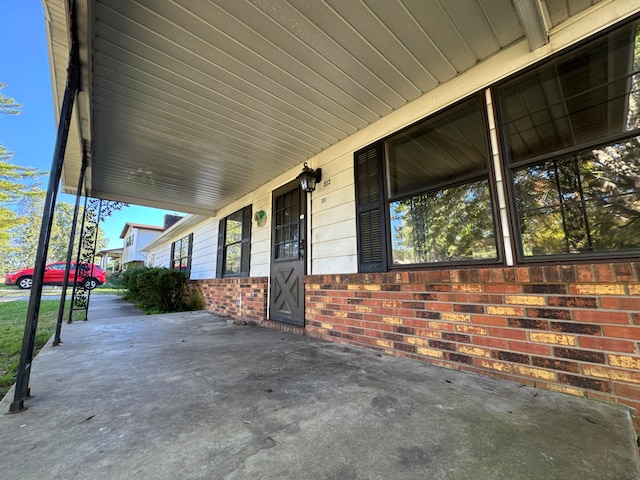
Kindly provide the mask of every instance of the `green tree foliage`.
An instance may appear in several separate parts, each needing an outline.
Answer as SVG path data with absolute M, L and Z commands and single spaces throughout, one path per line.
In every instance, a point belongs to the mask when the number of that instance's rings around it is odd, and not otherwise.
M 39 187 L 38 183 L 27 183 L 27 180 L 33 180 L 45 173 L 35 168 L 17 166 L 8 161 L 12 155 L 0 143 L 0 245 L 7 242 L 10 236 L 9 231 L 24 222 L 25 219 L 17 215 L 14 209 L 18 202 L 26 198 L 44 198 L 44 193 Z
M 636 137 L 627 140 L 560 159 L 521 169 L 515 172 L 516 193 L 523 245 L 525 255 L 543 255 L 597 251 L 608 251 L 640 248 L 640 139 Z
M 20 109 L 22 105 L 15 101 L 13 98 L 7 97 L 0 92 L 0 114 L 11 115 L 15 115 L 20 114 Z M 0 82 L 0 91 L 7 86 L 5 83 Z
M 41 188 L 38 178 L 46 173 L 36 168 L 19 166 L 10 162 L 13 154 L 0 143 L 0 276 L 11 270 L 33 266 L 35 260 L 43 212 L 45 193 Z M 48 262 L 66 260 L 68 246 L 73 220 L 73 205 L 66 202 L 57 202 L 49 247 Z M 11 115 L 20 114 L 21 105 L 14 100 L 0 93 L 0 114 Z M 108 242 L 102 230 L 98 228 L 97 250 L 106 248 Z M 73 252 L 77 252 L 80 229 L 78 228 Z M 0 90 L 7 85 L 0 83 Z M 78 218 L 82 219 L 82 208 Z
M 36 197 L 44 195 L 37 182 L 33 181 L 45 173 L 35 168 L 18 166 L 10 162 L 13 154 L 0 142 L 0 247 L 5 246 L 10 236 L 9 231 L 25 220 L 17 215 L 13 208 L 21 200 L 26 197 Z M 4 95 L 0 92 L 0 114 L 11 115 L 18 115 L 22 106 L 13 99 Z M 0 82 L 0 90 L 7 85 Z
M 11 230 L 11 239 L 5 247 L 0 249 L 0 275 L 15 269 L 33 266 L 37 249 L 43 211 L 43 197 L 29 197 L 22 200 L 17 207 L 18 215 L 25 221 Z M 54 213 L 54 217 L 48 252 L 47 262 L 62 261 L 66 260 L 71 230 L 72 231 L 74 206 L 67 202 L 58 202 Z M 80 207 L 73 252 L 74 260 L 78 250 L 83 209 Z M 106 248 L 108 241 L 102 229 L 98 228 L 98 236 L 96 251 Z
M 58 202 L 54 213 L 54 217 L 48 255 L 49 261 L 55 261 L 64 260 L 67 254 L 68 244 L 73 224 L 73 216 L 74 206 L 66 202 Z M 103 229 L 98 225 L 97 231 L 93 228 L 88 232 L 84 233 L 89 235 L 86 248 L 95 244 L 95 252 L 107 248 L 109 240 L 105 237 Z M 83 214 L 83 209 L 81 206 L 79 211 L 77 228 L 73 252 L 77 254 L 81 231 L 81 221 Z M 95 212 L 89 209 L 85 223 L 85 230 L 88 225 L 94 225 L 96 220 L 93 216 Z M 97 233 L 97 241 L 92 237 Z

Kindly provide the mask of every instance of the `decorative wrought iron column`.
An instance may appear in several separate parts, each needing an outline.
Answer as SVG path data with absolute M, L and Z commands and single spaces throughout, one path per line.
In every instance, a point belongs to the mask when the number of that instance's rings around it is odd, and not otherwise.
M 94 263 L 97 246 L 99 226 L 100 222 L 128 204 L 124 203 L 99 199 L 85 199 L 85 205 L 75 268 L 75 279 L 91 277 L 91 267 Z M 74 283 L 68 319 L 68 323 L 80 319 L 87 322 L 90 298 L 92 287 L 84 282 L 76 280 Z

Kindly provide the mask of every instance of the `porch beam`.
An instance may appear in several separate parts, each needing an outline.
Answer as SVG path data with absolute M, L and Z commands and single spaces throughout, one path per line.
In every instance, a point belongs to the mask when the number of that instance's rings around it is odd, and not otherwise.
M 543 0 L 512 0 L 515 9 L 526 36 L 531 51 L 532 51 L 548 43 L 549 39 L 549 24 L 547 8 Z

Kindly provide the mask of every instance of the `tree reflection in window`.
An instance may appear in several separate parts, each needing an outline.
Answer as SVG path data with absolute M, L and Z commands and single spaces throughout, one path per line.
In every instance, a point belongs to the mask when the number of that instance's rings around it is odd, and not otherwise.
M 218 226 L 218 245 L 216 261 L 216 278 L 240 276 L 245 277 L 249 275 L 250 259 L 251 215 L 251 204 L 238 211 L 221 219 Z
M 620 253 L 640 248 L 640 24 L 635 20 L 590 41 L 498 86 L 495 91 L 500 108 L 508 170 L 512 178 L 520 241 L 520 252 L 523 257 L 543 257 L 552 255 Z
M 397 265 L 402 264 L 448 262 L 467 260 L 496 259 L 497 255 L 494 233 L 493 216 L 489 185 L 487 179 L 423 194 L 404 200 L 391 203 L 390 208 L 392 234 L 392 251 L 393 263 Z
M 225 268 L 224 275 L 227 276 L 238 275 L 241 271 L 241 250 L 242 242 L 243 220 L 243 211 L 239 211 L 226 218 L 225 245 Z
M 514 175 L 516 198 L 524 256 L 528 256 L 624 250 L 640 248 L 640 136 L 624 141 L 581 152 L 574 155 L 515 170 Z
M 398 266 L 402 265 L 498 259 L 488 169 L 488 150 L 485 119 L 485 108 L 482 95 L 475 95 L 391 137 L 386 142 L 391 242 L 392 264 Z
M 171 268 L 174 269 L 186 271 L 188 276 L 191 262 L 191 255 L 193 238 L 193 234 L 190 234 L 171 244 Z

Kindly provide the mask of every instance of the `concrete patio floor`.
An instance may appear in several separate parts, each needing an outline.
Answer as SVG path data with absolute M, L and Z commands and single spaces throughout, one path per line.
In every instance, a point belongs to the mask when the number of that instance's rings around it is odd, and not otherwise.
M 627 409 L 437 367 L 418 362 L 254 326 L 238 326 L 205 312 L 144 316 L 112 296 L 94 296 L 89 321 L 63 325 L 61 347 L 46 346 L 35 360 L 30 384 L 33 395 L 23 412 L 0 416 L 0 478 L 5 480 L 52 479 L 419 479 L 640 479 L 635 436 Z M 0 404 L 0 411 L 7 412 L 13 397 L 11 391 Z

